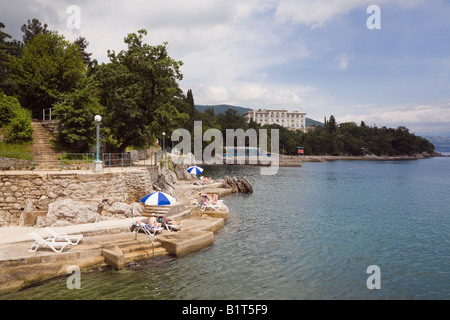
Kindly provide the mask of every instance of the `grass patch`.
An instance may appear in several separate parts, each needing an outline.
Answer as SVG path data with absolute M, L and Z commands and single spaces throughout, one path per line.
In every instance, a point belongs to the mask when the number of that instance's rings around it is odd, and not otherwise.
M 31 156 L 32 148 L 32 142 L 22 143 L 12 143 L 0 142 L 0 157 L 4 157 L 11 158 L 27 160 L 32 160 L 32 154 Z

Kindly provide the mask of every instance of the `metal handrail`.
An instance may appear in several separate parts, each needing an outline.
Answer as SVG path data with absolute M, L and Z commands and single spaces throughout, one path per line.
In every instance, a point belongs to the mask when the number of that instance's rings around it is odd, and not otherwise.
M 13 160 L 17 159 L 17 164 L 20 168 L 19 170 L 30 170 L 32 171 L 38 168 L 43 164 L 47 164 L 51 167 L 45 170 L 57 170 L 61 171 L 66 170 L 90 170 L 94 170 L 93 163 L 95 159 L 94 153 L 50 153 L 42 152 L 20 153 L 0 152 L 0 170 L 5 171 L 10 165 L 9 159 Z M 148 154 L 148 158 L 143 160 L 141 159 L 133 160 L 131 156 L 127 153 L 103 153 L 103 168 L 120 167 L 123 171 L 127 168 L 139 168 L 143 167 L 156 166 L 161 156 L 161 152 L 152 152 Z M 54 159 L 45 159 L 44 155 L 52 155 Z
M 134 232 L 135 232 L 135 240 L 137 240 L 137 235 L 140 230 L 143 230 L 146 235 L 147 235 L 150 240 L 152 244 L 153 259 L 154 257 L 154 243 L 150 233 L 145 226 L 137 225 L 135 226 L 138 228 L 136 228 Z

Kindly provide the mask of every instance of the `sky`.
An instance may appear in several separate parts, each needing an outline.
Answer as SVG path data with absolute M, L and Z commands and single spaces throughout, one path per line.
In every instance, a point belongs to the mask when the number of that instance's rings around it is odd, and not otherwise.
M 359 124 L 362 120 L 368 125 L 393 127 L 406 126 L 414 133 L 421 135 L 450 135 L 450 1 L 446 0 L 187 0 L 132 0 L 128 1 L 80 0 L 1 0 L 0 5 L 0 21 L 6 25 L 5 31 L 20 41 L 23 35 L 19 27 L 29 19 L 36 18 L 72 41 L 82 35 L 89 43 L 87 50 L 101 63 L 108 63 L 107 50 L 121 51 L 127 48 L 123 41 L 127 34 L 143 29 L 149 31 L 145 41 L 152 45 L 167 43 L 169 55 L 176 60 L 182 60 L 183 79 L 179 84 L 185 93 L 190 88 L 193 92 L 195 103 L 204 105 L 227 104 L 250 108 L 281 109 L 304 112 L 311 118 L 320 121 L 333 115 L 338 123 L 353 121 Z M 70 9 L 71 4 L 79 7 L 79 15 Z M 380 10 L 374 11 L 373 4 Z

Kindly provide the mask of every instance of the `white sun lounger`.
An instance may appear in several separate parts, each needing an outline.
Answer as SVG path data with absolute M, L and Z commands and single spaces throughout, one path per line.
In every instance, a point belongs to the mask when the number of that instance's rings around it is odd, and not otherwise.
M 46 240 L 44 239 L 36 233 L 32 232 L 30 234 L 35 241 L 28 251 L 31 252 L 35 252 L 41 247 L 49 247 L 55 252 L 61 253 L 66 246 L 71 244 L 70 243 L 69 241 L 57 242 L 52 239 L 48 239 Z
M 135 226 L 134 232 L 138 232 L 141 230 L 152 235 L 154 235 L 157 233 L 155 232 L 160 232 L 165 229 L 161 227 L 154 228 L 156 227 L 151 227 L 147 224 L 137 224 L 134 222 L 131 224 Z
M 216 211 L 220 211 L 223 207 L 223 203 L 219 203 L 215 204 L 207 203 L 209 204 L 203 204 L 201 208 L 202 211 L 204 211 L 209 208 L 210 208 Z
M 171 224 L 163 221 L 162 224 L 168 231 L 173 231 L 171 230 L 177 231 L 181 230 L 182 225 L 181 224 L 179 225 Z
M 65 240 L 69 242 L 73 245 L 77 245 L 81 240 L 83 237 L 83 235 L 82 234 L 74 235 L 68 235 L 65 233 L 58 233 L 54 230 L 48 227 L 44 229 L 44 230 L 50 234 L 52 239 L 55 241 L 60 240 Z

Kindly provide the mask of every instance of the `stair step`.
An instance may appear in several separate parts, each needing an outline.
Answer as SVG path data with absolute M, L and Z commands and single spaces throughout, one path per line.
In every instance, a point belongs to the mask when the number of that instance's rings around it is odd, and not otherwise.
M 124 240 L 126 241 L 117 242 L 116 245 L 122 250 L 126 250 L 130 248 L 150 246 L 151 249 L 152 243 L 149 239 L 146 240 L 138 240 L 130 241 Z M 155 241 L 155 239 L 153 243 L 155 248 L 161 246 L 161 244 L 159 241 Z
M 146 259 L 153 258 L 153 252 L 151 248 L 150 250 L 144 251 L 137 251 L 125 254 L 124 255 L 124 262 L 129 262 L 138 260 L 142 260 Z M 160 256 L 167 255 L 168 253 L 164 248 L 160 247 L 159 248 L 155 248 L 154 252 L 154 256 Z
M 152 247 L 152 246 L 151 242 L 150 244 L 141 245 L 137 245 L 125 247 L 119 247 L 124 254 L 128 254 L 133 252 L 142 251 L 152 251 L 152 249 L 153 247 L 156 251 L 157 248 L 161 248 L 161 244 L 160 243 L 156 244 Z
M 38 161 L 43 160 L 58 160 L 58 155 L 53 148 L 52 144 L 49 142 L 52 138 L 52 136 L 48 130 L 42 126 L 42 123 L 34 121 L 32 124 L 34 130 L 32 135 L 33 141 L 32 152 L 34 155 L 34 159 Z

